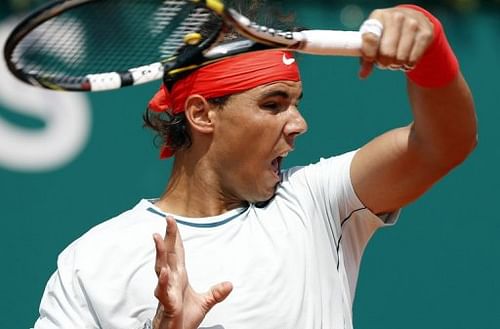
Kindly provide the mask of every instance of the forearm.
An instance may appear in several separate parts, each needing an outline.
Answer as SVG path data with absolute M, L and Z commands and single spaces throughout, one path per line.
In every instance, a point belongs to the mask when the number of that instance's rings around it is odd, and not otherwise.
M 421 8 L 410 4 L 373 12 L 369 17 L 379 20 L 385 28 L 380 40 L 370 33 L 362 36 L 365 40 L 363 62 L 376 61 L 387 67 L 401 67 L 407 69 L 409 99 L 414 119 L 411 125 L 390 131 L 376 138 L 361 148 L 353 160 L 351 167 L 351 175 L 354 188 L 359 197 L 368 208 L 377 213 L 391 211 L 403 206 L 417 198 L 454 167 L 464 160 L 476 144 L 476 117 L 471 93 L 459 70 L 459 64 L 446 38 L 440 22 L 433 16 Z M 383 186 L 390 186 L 381 193 Z
M 424 15 L 433 27 L 433 41 L 414 69 L 407 74 L 408 80 L 408 91 L 415 121 L 410 136 L 410 147 L 416 147 L 417 151 L 424 152 L 425 158 L 446 168 L 452 167 L 461 162 L 474 147 L 476 143 L 476 121 L 472 96 L 468 86 L 459 69 L 459 63 L 447 39 L 441 23 L 437 18 L 423 8 L 411 5 L 402 5 L 402 7 L 417 11 Z
M 460 73 L 456 78 L 444 87 L 434 88 L 428 88 L 422 87 L 409 80 L 408 85 L 408 92 L 414 118 L 414 122 L 409 139 L 409 148 L 415 152 L 422 153 L 430 161 L 444 169 L 450 169 L 464 160 L 466 156 L 470 153 L 476 144 L 477 136 L 477 125 L 472 96 L 467 84 Z

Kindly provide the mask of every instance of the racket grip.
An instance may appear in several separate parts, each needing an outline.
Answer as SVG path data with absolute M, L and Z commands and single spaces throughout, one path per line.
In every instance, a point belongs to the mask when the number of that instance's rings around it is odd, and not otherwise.
M 300 32 L 294 32 L 294 38 L 301 40 L 300 46 L 297 50 L 298 52 L 317 55 L 353 56 L 361 56 L 361 50 L 362 40 L 361 33 L 356 31 L 317 30 L 305 30 Z

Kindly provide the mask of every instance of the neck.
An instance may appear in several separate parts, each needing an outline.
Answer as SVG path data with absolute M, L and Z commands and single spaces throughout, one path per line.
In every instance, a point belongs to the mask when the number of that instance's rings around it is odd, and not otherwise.
M 206 217 L 219 215 L 233 209 L 247 205 L 247 202 L 239 200 L 224 195 L 216 174 L 208 164 L 209 162 L 203 157 L 194 158 L 189 152 L 179 152 L 175 158 L 171 176 L 168 183 L 165 191 L 156 205 L 165 212 L 187 217 Z

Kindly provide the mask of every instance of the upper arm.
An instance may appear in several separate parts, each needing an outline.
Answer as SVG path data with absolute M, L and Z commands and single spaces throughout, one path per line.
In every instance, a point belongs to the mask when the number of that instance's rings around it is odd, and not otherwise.
M 361 148 L 353 159 L 351 166 L 351 177 L 355 191 L 363 203 L 375 213 L 388 212 L 400 208 L 420 196 L 449 171 L 464 160 L 474 147 L 476 142 L 476 122 L 472 97 L 464 78 L 460 74 L 452 83 L 442 88 L 423 88 L 409 82 L 408 89 L 414 120 L 410 125 L 390 131 L 376 138 Z
M 86 301 L 75 268 L 75 262 L 73 246 L 69 246 L 59 257 L 58 262 L 58 269 L 50 278 L 47 284 L 41 301 L 39 310 L 40 314 L 34 326 L 34 329 L 83 328 L 87 329 L 94 328 L 99 328 L 91 313 L 91 310 Z

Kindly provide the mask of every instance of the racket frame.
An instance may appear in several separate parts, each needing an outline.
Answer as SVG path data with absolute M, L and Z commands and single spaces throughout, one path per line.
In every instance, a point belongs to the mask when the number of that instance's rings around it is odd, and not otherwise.
M 231 8 L 226 8 L 223 2 L 216 0 L 186 0 L 186 2 L 209 9 L 221 18 L 216 31 L 196 45 L 186 44 L 176 56 L 161 59 L 157 62 L 136 67 L 120 72 L 105 72 L 93 74 L 56 81 L 49 76 L 45 77 L 23 71 L 11 59 L 17 45 L 28 34 L 37 27 L 51 18 L 71 9 L 100 0 L 57 0 L 43 6 L 23 19 L 11 33 L 5 44 L 4 53 L 9 70 L 19 79 L 33 85 L 55 90 L 90 91 L 110 90 L 157 80 L 162 78 L 167 85 L 202 65 L 213 62 L 222 58 L 250 51 L 278 48 L 313 54 L 360 56 L 361 38 L 359 32 L 318 30 L 313 30 L 297 32 L 279 30 L 259 25 Z M 224 51 L 214 45 L 215 51 L 210 51 L 211 46 L 216 43 L 222 33 L 225 24 L 234 28 L 237 32 L 251 41 L 244 45 L 237 47 L 232 44 Z M 342 40 L 331 42 L 331 38 Z M 74 84 L 71 80 L 78 81 Z

